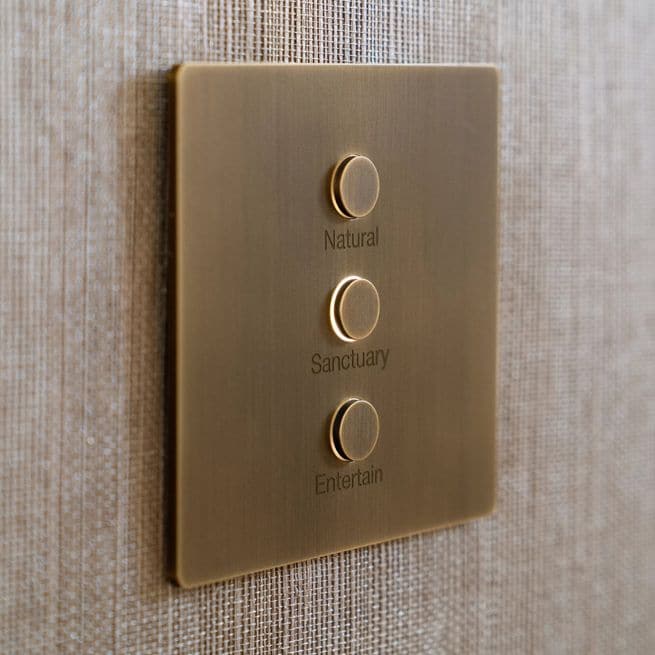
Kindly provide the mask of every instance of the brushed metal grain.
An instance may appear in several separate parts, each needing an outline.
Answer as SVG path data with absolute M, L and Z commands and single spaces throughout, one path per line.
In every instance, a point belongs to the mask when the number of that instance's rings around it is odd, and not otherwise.
M 489 66 L 388 66 L 187 64 L 174 71 L 175 336 L 174 340 L 176 467 L 174 576 L 181 585 L 190 586 L 469 520 L 491 511 L 494 503 L 495 466 L 494 457 L 496 337 L 497 72 Z M 347 344 L 336 337 L 328 322 L 330 294 L 340 280 L 353 274 L 374 281 L 382 307 L 375 331 L 363 341 Z M 328 424 L 336 407 L 352 396 L 371 402 L 379 414 L 380 437 L 375 449 L 365 462 L 340 462 L 330 449 Z M 380 181 L 376 206 L 367 217 L 346 221 L 331 205 L 330 182 L 336 164 L 356 152 L 375 162 Z

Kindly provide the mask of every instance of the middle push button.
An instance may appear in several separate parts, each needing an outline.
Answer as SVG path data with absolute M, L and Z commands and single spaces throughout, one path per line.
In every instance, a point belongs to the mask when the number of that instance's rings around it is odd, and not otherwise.
M 376 287 L 368 280 L 355 275 L 342 279 L 333 291 L 330 303 L 330 322 L 335 333 L 342 341 L 352 342 L 363 339 L 371 334 L 377 325 L 380 313 L 380 300 Z

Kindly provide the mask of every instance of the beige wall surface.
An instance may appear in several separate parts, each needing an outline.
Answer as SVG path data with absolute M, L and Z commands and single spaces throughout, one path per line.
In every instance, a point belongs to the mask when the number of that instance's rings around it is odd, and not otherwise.
M 356 1 L 158 0 L 114 2 L 8 2 L 0 9 L 0 653 L 574 653 L 655 653 L 655 81 L 655 5 L 651 2 Z M 171 585 L 164 575 L 164 411 L 163 394 L 166 248 L 166 70 L 184 60 L 346 62 L 493 62 L 502 69 L 500 364 L 498 412 L 498 509 L 494 516 L 468 525 L 350 552 L 185 592 Z

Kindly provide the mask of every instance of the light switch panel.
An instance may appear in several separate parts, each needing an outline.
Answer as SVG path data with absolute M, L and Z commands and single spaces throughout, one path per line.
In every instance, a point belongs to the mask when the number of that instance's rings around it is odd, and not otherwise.
M 183 586 L 193 586 L 466 521 L 490 512 L 494 504 L 495 468 L 494 464 L 497 264 L 497 70 L 491 66 L 299 65 L 186 64 L 173 72 L 174 256 L 172 367 L 175 464 L 173 575 Z

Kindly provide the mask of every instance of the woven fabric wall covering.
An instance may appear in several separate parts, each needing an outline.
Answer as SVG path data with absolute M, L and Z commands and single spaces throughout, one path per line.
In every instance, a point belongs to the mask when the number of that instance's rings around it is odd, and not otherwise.
M 9 2 L 0 10 L 0 653 L 574 653 L 655 653 L 655 181 L 655 5 L 651 2 L 482 2 L 234 1 Z M 177 589 L 164 578 L 164 449 L 163 362 L 166 259 L 165 71 L 178 61 L 203 60 L 342 62 L 493 62 L 502 68 L 500 353 L 498 423 L 498 507 L 495 516 L 465 526 L 321 559 L 191 591 Z

